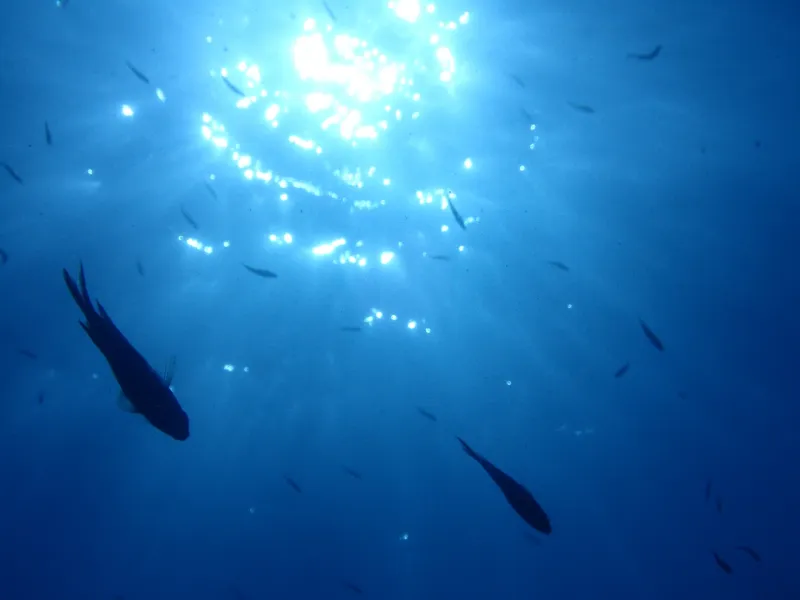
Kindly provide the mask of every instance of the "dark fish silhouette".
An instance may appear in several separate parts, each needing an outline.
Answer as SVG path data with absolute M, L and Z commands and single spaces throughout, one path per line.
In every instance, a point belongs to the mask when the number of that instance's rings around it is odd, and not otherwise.
M 241 97 L 246 97 L 245 93 L 237 87 L 231 83 L 227 77 L 223 76 L 222 78 L 225 84 L 230 90 L 236 94 Z
M 347 332 L 353 332 L 353 333 L 362 331 L 362 328 L 358 326 L 342 326 L 341 328 L 340 326 L 340 331 Z
M 572 102 L 568 101 L 567 103 L 570 107 L 579 112 L 586 114 L 595 114 L 596 112 L 594 108 L 588 105 L 579 104 Z
M 717 552 L 712 551 L 712 554 L 717 565 L 722 570 L 727 574 L 731 574 L 732 570 L 731 566 L 716 553 Z
M 290 477 L 284 474 L 284 478 L 287 484 L 298 493 L 302 493 L 302 490 L 298 484 Z
M 548 264 L 554 267 L 563 271 L 568 272 L 570 271 L 570 269 L 567 265 L 562 262 L 558 261 L 548 261 Z
M 337 21 L 337 17 L 336 16 L 326 1 L 322 0 L 324 1 L 322 3 L 327 13 L 332 20 L 332 21 L 336 22 Z
M 664 346 L 659 338 L 647 324 L 640 318 L 639 321 L 641 328 L 644 333 L 646 337 L 654 347 L 660 351 L 664 351 Z
M 246 264 L 242 263 L 243 266 L 250 272 L 258 276 L 265 278 L 277 278 L 277 274 L 265 269 L 263 269 L 252 267 Z
M 197 223 L 189 213 L 185 209 L 181 204 L 180 211 L 185 220 L 196 230 L 199 228 Z
M 0 248 L 0 266 L 5 265 L 8 261 L 8 255 L 4 249 Z
M 45 393 L 43 390 L 39 392 L 37 396 L 37 403 L 41 405 L 42 404 L 44 403 L 45 399 Z
M 149 78 L 134 66 L 133 64 L 126 60 L 125 63 L 131 72 L 141 81 L 147 84 L 151 83 L 150 82 Z
M 712 492 L 712 480 L 713 479 L 709 478 L 706 483 L 705 492 L 705 501 L 707 502 L 710 500 Z
M 45 132 L 45 140 L 47 145 L 52 146 L 53 141 L 52 136 L 52 134 L 47 121 L 46 120 L 44 124 Z
M 435 422 L 438 420 L 436 416 L 432 413 L 418 406 L 416 408 L 419 413 L 420 414 L 424 417 L 430 420 Z
M 723 501 L 721 497 L 722 496 L 717 496 L 716 499 L 715 503 L 716 509 L 719 514 L 723 514 Z
M 352 477 L 361 481 L 362 477 L 361 473 L 349 467 L 343 465 L 342 467 L 343 471 Z
M 24 184 L 23 180 L 13 168 L 9 164 L 4 162 L 0 162 L 0 164 L 11 178 L 15 180 L 18 184 L 22 185 Z
M 524 81 L 518 76 L 514 74 L 509 74 L 509 76 L 520 88 L 525 89 L 526 85 Z
M 466 230 L 466 226 L 464 220 L 455 207 L 448 195 L 447 203 L 454 218 L 462 230 Z
M 136 263 L 136 267 L 137 271 L 140 276 L 144 277 L 145 275 L 144 269 L 141 261 L 137 259 Z
M 662 49 L 662 45 L 657 45 L 651 52 L 645 53 L 628 53 L 627 58 L 631 59 L 635 59 L 647 61 L 651 61 L 658 57 Z
M 752 548 L 748 546 L 737 546 L 736 549 L 740 550 L 748 554 L 754 561 L 758 562 L 762 562 L 762 558 L 758 552 Z
M 509 504 L 520 517 L 529 525 L 541 533 L 548 534 L 552 533 L 552 527 L 548 516 L 532 495 L 526 488 L 474 450 L 463 440 L 457 437 L 467 455 L 477 461 L 500 489 Z
M 32 360 L 36 360 L 38 359 L 38 355 L 32 351 L 29 350 L 24 348 L 20 348 L 16 351 L 21 355 Z
M 62 275 L 73 298 L 87 321 L 79 323 L 95 345 L 105 357 L 120 388 L 123 396 L 130 404 L 129 409 L 133 412 L 142 414 L 153 426 L 177 440 L 183 441 L 189 438 L 189 420 L 169 386 L 172 378 L 171 369 L 164 378 L 153 369 L 116 326 L 99 301 L 96 310 L 88 292 L 82 262 L 79 267 L 78 284 L 74 281 L 65 268 Z
M 443 255 L 437 254 L 435 255 L 426 255 L 426 257 L 432 260 L 443 261 L 449 261 L 450 257 L 446 255 Z
M 204 182 L 204 186 L 215 201 L 218 197 L 217 194 L 213 187 L 207 182 Z
M 615 378 L 620 378 L 624 376 L 626 374 L 630 367 L 630 363 L 626 363 L 620 367 L 615 373 Z
M 357 585 L 349 581 L 344 580 L 341 582 L 344 588 L 349 590 L 357 594 L 364 594 L 363 590 Z

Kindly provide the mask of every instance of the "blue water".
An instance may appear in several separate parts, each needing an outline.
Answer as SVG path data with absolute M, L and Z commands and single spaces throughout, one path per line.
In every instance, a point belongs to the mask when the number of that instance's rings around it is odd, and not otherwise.
M 800 423 L 798 372 L 798 150 L 797 5 L 789 2 L 591 1 L 441 2 L 432 12 L 412 0 L 323 2 L 96 0 L 6 2 L 0 33 L 0 216 L 0 600 L 350 598 L 789 599 L 797 596 Z M 191 418 L 191 437 L 179 443 L 118 406 L 118 387 L 105 360 L 80 327 L 60 269 L 75 271 L 84 263 L 91 292 L 158 372 L 176 356 L 175 394 Z M 553 522 L 552 535 L 538 535 L 516 515 L 484 471 L 461 450 L 457 435 L 532 491 Z M 661 352 L 643 335 L 641 318 L 664 344 Z M 245 270 L 243 263 L 278 275 L 263 279 Z M 653 60 L 629 58 L 661 45 Z M 756 549 L 761 563 L 736 547 Z M 726 574 L 711 552 L 731 566 Z

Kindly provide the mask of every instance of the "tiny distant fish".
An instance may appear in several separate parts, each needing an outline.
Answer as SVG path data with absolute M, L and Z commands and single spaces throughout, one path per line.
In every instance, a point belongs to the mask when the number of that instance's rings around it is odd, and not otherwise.
M 435 255 L 426 255 L 429 259 L 433 260 L 442 261 L 449 261 L 450 257 L 446 255 L 443 255 L 437 254 Z
M 149 78 L 133 65 L 133 64 L 126 60 L 125 63 L 131 72 L 141 81 L 147 84 L 151 83 L 150 82 Z
M 719 514 L 723 514 L 723 501 L 721 497 L 722 496 L 717 496 L 715 502 L 716 509 Z
M 434 422 L 438 421 L 437 417 L 432 413 L 426 410 L 421 407 L 417 406 L 416 408 L 420 415 Z
M 758 562 L 762 562 L 762 559 L 759 553 L 752 548 L 748 546 L 737 546 L 736 548 L 748 554 L 754 561 Z
M 37 398 L 37 403 L 40 405 L 44 403 L 45 399 L 45 392 L 43 391 L 39 391 Z
M 705 492 L 705 501 L 707 502 L 710 500 L 712 492 L 712 480 L 713 479 L 709 478 L 706 483 Z
M 628 53 L 626 58 L 647 61 L 651 61 L 658 57 L 662 49 L 662 45 L 657 45 L 651 52 L 645 53 Z
M 246 97 L 246 94 L 241 90 L 230 82 L 228 78 L 223 76 L 222 79 L 227 87 L 236 94 L 241 97 Z
M 558 261 L 548 261 L 548 264 L 563 271 L 568 272 L 570 271 L 570 269 L 567 265 L 562 262 Z
M 8 261 L 8 255 L 4 249 L 0 248 L 0 266 L 5 265 Z
M 293 479 L 288 476 L 284 476 L 284 478 L 287 484 L 294 490 L 298 493 L 302 493 L 302 489 L 300 487 Z
M 627 362 L 619 368 L 614 374 L 615 378 L 620 378 L 624 376 L 628 371 L 630 367 L 630 364 L 631 363 Z
M 28 349 L 22 348 L 18 348 L 17 351 L 19 354 L 31 360 L 36 360 L 38 359 L 38 355 L 34 352 Z
M 243 263 L 241 264 L 250 272 L 258 276 L 265 278 L 277 278 L 277 274 L 265 269 L 256 268 Z
M 346 466 L 342 466 L 343 471 L 354 478 L 359 480 L 363 479 L 361 473 L 353 469 Z
M 447 202 L 451 212 L 455 220 L 462 230 L 466 230 L 466 226 L 464 221 L 462 217 L 457 210 L 449 197 L 448 196 Z
M 217 198 L 217 194 L 213 187 L 207 182 L 204 182 L 204 185 L 207 190 L 214 200 L 218 199 Z
M 664 346 L 660 339 L 646 323 L 640 318 L 639 321 L 641 327 L 646 337 L 654 347 L 660 351 L 664 351 Z
M 47 121 L 46 120 L 44 124 L 45 132 L 45 139 L 46 143 L 48 146 L 52 146 L 53 141 L 52 136 L 52 134 Z
M 322 3 L 327 13 L 331 19 L 335 22 L 337 21 L 337 17 L 336 16 L 326 1 L 322 0 L 324 1 Z
M 588 105 L 579 104 L 568 101 L 567 103 L 570 107 L 579 112 L 586 114 L 595 114 L 596 112 L 594 108 Z
M 727 574 L 731 574 L 732 570 L 731 566 L 716 553 L 712 551 L 712 554 L 716 563 L 722 571 L 723 571 Z
M 140 260 L 136 260 L 136 269 L 140 276 L 144 277 L 145 275 L 144 269 L 142 264 Z
M 185 220 L 196 230 L 199 228 L 197 223 L 192 217 L 185 209 L 181 204 L 180 211 Z
M 525 89 L 526 85 L 524 81 L 518 76 L 514 74 L 509 74 L 509 76 L 520 88 Z
M 363 590 L 360 587 L 353 583 L 349 581 L 342 581 L 342 585 L 347 589 L 357 594 L 363 594 Z
M 18 174 L 9 164 L 4 162 L 0 162 L 0 164 L 11 178 L 15 180 L 18 184 L 22 185 L 24 183 L 22 178 Z
M 340 326 L 340 331 L 347 332 L 358 332 L 362 331 L 362 328 L 358 326 L 342 326 L 341 328 Z

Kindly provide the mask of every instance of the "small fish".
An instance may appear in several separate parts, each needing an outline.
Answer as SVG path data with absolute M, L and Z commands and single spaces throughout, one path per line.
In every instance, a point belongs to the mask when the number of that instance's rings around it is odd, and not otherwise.
M 343 471 L 352 477 L 359 480 L 362 480 L 362 476 L 361 473 L 353 469 L 346 466 L 342 466 Z
M 181 204 L 180 211 L 185 220 L 196 230 L 198 229 L 198 225 L 196 221 L 192 217 L 185 209 Z
M 327 13 L 331 19 L 331 20 L 335 22 L 337 21 L 337 17 L 336 16 L 326 1 L 322 0 L 324 1 L 322 3 Z
M 340 326 L 340 331 L 347 332 L 353 332 L 353 333 L 362 331 L 362 328 L 358 326 L 342 326 L 341 328 Z
M 454 218 L 462 230 L 466 230 L 466 226 L 464 221 L 462 217 L 457 210 L 452 202 L 448 194 L 447 203 Z
M 715 502 L 716 509 L 719 514 L 723 514 L 723 501 L 721 497 L 722 496 L 717 496 Z
M 0 162 L 0 164 L 5 170 L 10 177 L 15 180 L 18 184 L 22 185 L 24 184 L 23 180 L 13 168 L 9 164 L 4 162 Z
M 4 249 L 0 248 L 0 266 L 1 266 L 5 265 L 8 261 L 8 255 Z
M 710 500 L 712 492 L 712 480 L 713 479 L 709 478 L 706 483 L 705 492 L 705 501 L 707 502 Z
M 246 94 L 241 90 L 230 82 L 228 78 L 223 76 L 222 78 L 226 86 L 232 91 L 236 94 L 241 97 L 246 97 Z
M 421 407 L 417 406 L 416 408 L 420 415 L 434 422 L 438 421 L 437 417 L 432 413 L 426 410 Z
M 44 403 L 45 399 L 45 392 L 40 390 L 37 396 L 37 403 L 40 405 Z
M 525 487 L 474 450 L 463 440 L 457 437 L 465 453 L 479 464 L 490 477 L 500 490 L 511 507 L 524 521 L 534 529 L 544 534 L 548 535 L 552 533 L 552 527 L 548 516 L 533 496 Z
M 712 554 L 716 563 L 722 571 L 723 570 L 726 574 L 731 574 L 732 570 L 731 566 L 716 553 L 717 552 L 712 551 Z
M 646 323 L 640 318 L 639 320 L 640 326 L 646 337 L 654 347 L 660 351 L 664 351 L 664 346 L 660 339 Z
M 736 549 L 740 550 L 748 554 L 754 561 L 758 562 L 762 562 L 762 559 L 759 553 L 752 548 L 748 546 L 737 546 Z
M 570 271 L 570 269 L 567 265 L 562 262 L 558 261 L 548 261 L 548 264 L 554 267 L 563 271 L 568 272 Z
M 207 190 L 213 199 L 216 200 L 218 197 L 216 192 L 212 186 L 207 182 L 204 182 L 204 185 Z
M 53 141 L 52 136 L 52 134 L 47 121 L 46 120 L 44 124 L 45 132 L 45 139 L 46 143 L 48 146 L 52 146 Z
M 341 582 L 344 588 L 349 590 L 357 594 L 362 594 L 364 593 L 362 589 L 360 587 L 353 583 L 349 581 L 343 581 Z
M 426 255 L 428 254 L 424 255 L 431 260 L 443 261 L 447 261 L 451 260 L 449 256 L 445 255 L 438 254 L 432 255 Z
M 302 490 L 298 484 L 290 477 L 285 475 L 284 478 L 286 482 L 292 489 L 298 493 L 302 493 Z
M 140 276 L 144 277 L 145 275 L 144 269 L 141 261 L 137 259 L 136 264 L 136 269 Z
M 256 268 L 243 263 L 242 264 L 247 270 L 256 275 L 265 278 L 277 278 L 277 274 L 265 269 Z
M 630 368 L 630 364 L 631 363 L 627 362 L 623 365 L 615 372 L 614 377 L 616 378 L 620 378 L 624 376 Z
M 38 359 L 38 355 L 34 352 L 28 349 L 22 348 L 18 348 L 17 351 L 19 354 L 31 360 L 36 360 Z
M 651 61 L 658 57 L 662 49 L 662 45 L 657 45 L 651 52 L 645 53 L 628 53 L 626 58 L 647 61 Z
M 147 84 L 151 83 L 150 82 L 149 78 L 134 66 L 133 64 L 126 60 L 125 63 L 131 72 L 141 81 Z
M 586 114 L 595 114 L 596 112 L 594 108 L 588 105 L 579 104 L 572 102 L 568 101 L 567 103 L 570 107 L 579 112 Z
M 521 78 L 514 74 L 509 74 L 510 79 L 516 83 L 520 88 L 524 89 L 526 88 L 526 84 L 525 83 Z

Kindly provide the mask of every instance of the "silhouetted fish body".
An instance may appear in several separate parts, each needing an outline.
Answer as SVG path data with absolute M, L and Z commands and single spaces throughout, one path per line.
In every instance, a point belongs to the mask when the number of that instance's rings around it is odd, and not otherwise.
M 500 489 L 509 504 L 525 522 L 538 531 L 545 534 L 550 534 L 553 530 L 548 516 L 532 495 L 526 488 L 474 450 L 461 438 L 457 437 L 465 452 L 472 458 L 478 462 Z
M 124 396 L 130 403 L 133 412 L 140 413 L 156 428 L 177 440 L 183 441 L 189 438 L 189 420 L 169 386 L 170 382 L 153 369 L 116 326 L 98 301 L 96 311 L 88 292 L 83 267 L 81 263 L 77 285 L 65 268 L 63 272 L 63 277 L 72 296 L 84 315 L 86 322 L 79 322 L 95 345 L 105 357 Z

